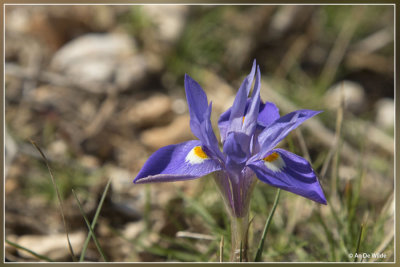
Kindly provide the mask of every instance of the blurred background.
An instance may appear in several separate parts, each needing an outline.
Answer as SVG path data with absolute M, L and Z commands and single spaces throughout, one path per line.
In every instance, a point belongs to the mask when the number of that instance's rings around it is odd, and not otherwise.
M 47 156 L 62 198 L 70 238 L 75 254 L 79 257 L 88 231 L 71 190 L 75 190 L 91 222 L 107 182 L 112 179 L 94 231 L 109 261 L 219 261 L 220 241 L 223 236 L 225 260 L 229 254 L 229 222 L 222 203 L 211 177 L 184 182 L 133 186 L 132 181 L 148 157 L 160 147 L 193 139 L 183 85 L 185 72 L 199 82 L 213 103 L 212 121 L 218 137 L 216 124 L 219 115 L 230 106 L 243 79 L 250 71 L 253 59 L 260 65 L 262 78 L 261 89 L 262 101 L 274 101 L 283 115 L 297 109 L 314 109 L 325 111 L 292 133 L 280 146 L 309 159 L 317 173 L 329 201 L 327 207 L 283 191 L 268 235 L 263 261 L 354 261 L 347 255 L 357 250 L 368 253 L 379 252 L 386 257 L 367 259 L 363 261 L 393 261 L 394 165 L 394 7 L 389 5 L 341 6 L 325 5 L 195 6 L 177 5 L 98 6 L 18 6 L 6 5 L 5 10 L 5 221 L 6 257 L 8 261 L 43 261 L 15 244 L 55 261 L 72 261 L 68 249 L 56 194 L 44 161 L 29 139 L 34 140 Z M 275 196 L 276 189 L 258 182 L 252 198 L 250 245 L 254 251 Z M 85 261 L 104 261 L 91 240 L 85 256 Z

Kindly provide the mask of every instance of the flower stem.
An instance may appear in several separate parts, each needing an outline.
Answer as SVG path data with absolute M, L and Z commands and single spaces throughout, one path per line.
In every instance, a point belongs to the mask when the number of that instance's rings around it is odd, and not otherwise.
M 237 262 L 241 261 L 246 262 L 248 261 L 248 236 L 249 218 L 248 213 L 243 217 L 231 217 L 231 240 L 232 244 L 231 251 L 230 261 Z
M 274 203 L 268 218 L 265 225 L 263 232 L 254 261 L 256 262 L 260 262 L 263 250 L 265 240 L 269 227 L 270 224 L 279 200 L 280 193 L 280 189 L 278 188 L 275 198 Z

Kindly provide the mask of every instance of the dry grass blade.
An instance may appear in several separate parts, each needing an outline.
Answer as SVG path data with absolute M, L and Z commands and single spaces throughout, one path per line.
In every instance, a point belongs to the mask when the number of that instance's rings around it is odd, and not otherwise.
M 29 253 L 35 257 L 39 259 L 44 260 L 50 262 L 54 262 L 53 260 L 45 256 L 38 254 L 31 250 L 6 239 L 5 238 L 5 242 L 14 247 L 18 249 L 24 250 L 25 251 Z
M 333 197 L 337 192 L 337 169 L 336 167 L 338 162 L 337 161 L 339 156 L 340 150 L 339 152 L 338 147 L 340 139 L 343 120 L 344 106 L 344 100 L 343 85 L 342 83 L 341 92 L 341 99 L 340 104 L 337 110 L 336 129 L 336 130 L 333 142 L 330 150 L 323 165 L 320 176 L 321 176 L 321 179 L 325 178 L 326 173 L 329 165 L 334 155 L 335 155 L 334 161 L 332 165 L 331 190 Z
M 215 240 L 215 237 L 214 237 L 210 235 L 203 234 L 190 232 L 186 231 L 179 231 L 176 233 L 176 237 L 187 238 L 197 239 L 204 240 Z
M 299 128 L 295 130 L 295 133 L 297 137 L 299 142 L 300 148 L 305 159 L 307 159 L 307 161 L 311 162 L 311 158 L 303 135 L 300 128 L 299 130 Z
M 73 261 L 77 261 L 76 260 L 72 247 L 69 237 L 68 229 L 67 226 L 64 213 L 61 196 L 56 183 L 52 172 L 47 159 L 45 155 L 37 144 L 32 140 L 30 140 L 30 141 L 34 147 L 38 150 L 44 160 L 49 172 L 51 179 L 52 182 L 55 189 L 58 200 L 59 205 L 60 207 L 60 211 L 65 231 L 68 244 L 69 251 L 71 255 Z
M 320 78 L 321 83 L 323 83 L 322 88 L 331 83 L 335 76 L 338 69 L 339 65 L 343 58 L 358 25 L 361 21 L 364 9 L 362 6 L 357 6 L 353 8 L 337 38 L 329 55 L 325 65 L 322 71 Z

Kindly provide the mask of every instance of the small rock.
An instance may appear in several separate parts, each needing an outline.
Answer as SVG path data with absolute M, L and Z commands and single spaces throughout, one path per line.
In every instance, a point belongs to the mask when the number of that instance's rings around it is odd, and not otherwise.
M 79 159 L 80 164 L 86 168 L 93 170 L 97 169 L 100 165 L 99 159 L 97 157 L 90 155 L 86 155 L 88 154 L 81 156 Z
M 141 101 L 134 105 L 127 111 L 125 115 L 127 121 L 132 123 L 138 127 L 147 127 L 161 124 L 170 121 L 172 116 L 172 103 L 171 99 L 167 96 L 162 94 L 156 94 L 142 101 Z
M 140 137 L 141 142 L 152 149 L 158 149 L 166 145 L 175 144 L 189 140 L 193 138 L 189 125 L 190 118 L 189 115 L 181 115 L 176 118 L 172 123 L 167 126 L 163 127 L 159 127 L 150 129 L 143 132 Z
M 363 87 L 358 83 L 351 81 L 346 80 L 337 83 L 328 89 L 324 97 L 324 101 L 327 107 L 331 109 L 336 109 L 340 106 L 342 95 L 343 91 L 344 108 L 353 112 L 359 112 L 365 104 L 365 91 Z
M 172 106 L 173 111 L 177 114 L 184 114 L 188 109 L 186 100 L 181 98 L 178 98 L 173 101 Z
M 125 225 L 124 229 L 122 233 L 125 238 L 130 239 L 134 239 L 140 235 L 145 229 L 145 224 L 143 220 L 141 220 L 141 221 L 129 223 Z
M 8 170 L 12 163 L 18 151 L 18 148 L 16 143 L 10 135 L 7 130 L 7 128 L 5 128 L 5 172 L 5 176 L 7 179 L 7 174 Z
M 48 150 L 49 156 L 59 159 L 65 158 L 66 154 L 68 150 L 68 146 L 66 142 L 60 139 L 54 141 L 49 145 Z
M 109 166 L 111 167 L 108 167 L 106 172 L 108 177 L 110 177 L 113 191 L 116 191 L 117 193 L 124 192 L 127 187 L 132 186 L 132 179 L 133 181 L 132 175 L 128 170 L 121 168 L 113 166 Z
M 30 24 L 30 15 L 28 10 L 23 8 L 14 8 L 10 9 L 10 7 L 6 8 L 6 15 L 7 23 L 5 23 L 5 28 L 7 32 L 18 33 L 25 33 L 28 31 Z
M 53 260 L 64 261 L 68 259 L 70 254 L 69 253 L 67 240 L 65 234 L 57 234 L 53 235 L 26 235 L 19 237 L 16 241 L 16 243 L 37 253 L 48 257 Z M 86 235 L 82 232 L 77 232 L 73 233 L 70 233 L 69 236 L 72 248 L 76 251 L 80 251 L 82 249 L 83 245 Z M 20 255 L 27 258 L 32 259 L 38 259 L 31 254 L 23 250 L 19 250 Z
M 144 78 L 144 74 L 147 69 L 144 58 L 135 57 L 136 49 L 136 43 L 129 35 L 112 33 L 110 34 L 90 34 L 84 35 L 73 40 L 65 45 L 55 53 L 51 63 L 51 68 L 58 72 L 62 72 L 74 79 L 74 82 L 81 83 L 101 83 L 112 82 L 113 77 L 116 77 L 116 84 L 122 90 L 127 89 L 132 83 Z M 99 87 L 99 91 L 103 87 Z
M 148 68 L 149 68 L 147 59 L 142 55 L 138 55 L 136 56 L 130 57 L 122 61 L 118 66 L 115 77 L 115 82 L 119 87 L 123 88 L 127 88 L 131 86 L 139 87 L 141 82 L 143 81 L 146 76 Z
M 164 42 L 169 44 L 173 43 L 177 40 L 185 26 L 185 21 L 189 8 L 188 6 L 180 5 L 165 5 L 161 6 L 155 5 L 146 5 L 142 7 L 143 11 L 152 21 L 156 26 L 155 28 L 157 32 L 156 36 L 160 42 Z
M 395 109 L 394 100 L 391 98 L 384 98 L 379 100 L 378 100 L 376 104 L 375 103 L 376 112 L 376 116 L 375 121 L 377 125 L 389 130 L 394 129 Z
M 122 34 L 86 34 L 69 42 L 60 49 L 54 56 L 51 64 L 53 68 L 62 69 L 70 67 L 72 65 L 76 65 L 89 58 L 116 58 L 123 59 L 134 54 L 136 49 L 136 45 L 134 41 L 130 36 Z

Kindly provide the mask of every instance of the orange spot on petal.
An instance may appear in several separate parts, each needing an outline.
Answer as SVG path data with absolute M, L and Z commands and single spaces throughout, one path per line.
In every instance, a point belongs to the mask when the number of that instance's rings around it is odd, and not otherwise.
M 201 147 L 202 146 L 196 146 L 195 148 L 194 146 L 194 151 L 195 155 L 199 157 L 204 159 L 208 158 L 207 154 L 205 153 Z
M 272 162 L 278 159 L 279 158 L 279 154 L 276 152 L 274 152 L 272 153 L 263 159 L 264 161 L 268 162 Z

